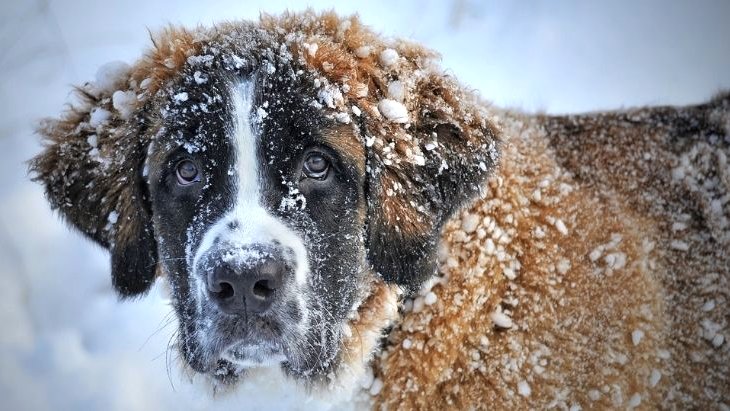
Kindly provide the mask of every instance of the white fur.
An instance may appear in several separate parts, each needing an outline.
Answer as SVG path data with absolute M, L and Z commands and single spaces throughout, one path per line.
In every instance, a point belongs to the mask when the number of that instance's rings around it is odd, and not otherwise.
M 284 247 L 289 247 L 295 254 L 295 282 L 301 286 L 305 284 L 309 269 L 306 247 L 302 238 L 279 219 L 268 212 L 261 204 L 261 195 L 264 178 L 260 175 L 259 165 L 262 159 L 258 158 L 257 149 L 260 137 L 260 130 L 254 116 L 254 82 L 250 80 L 236 85 L 231 89 L 231 96 L 234 109 L 234 128 L 232 132 L 236 150 L 235 168 L 236 182 L 236 201 L 232 210 L 219 219 L 205 234 L 193 260 L 193 266 L 196 267 L 200 259 L 212 246 L 216 238 L 224 240 L 235 248 L 251 244 L 265 244 L 277 241 Z M 239 227 L 235 231 L 228 228 L 229 222 L 237 222 Z M 250 257 L 245 253 L 240 253 L 236 258 L 246 259 Z

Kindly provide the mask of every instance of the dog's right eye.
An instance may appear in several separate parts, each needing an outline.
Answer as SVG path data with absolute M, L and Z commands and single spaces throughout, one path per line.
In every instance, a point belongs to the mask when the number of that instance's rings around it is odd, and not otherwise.
M 330 166 L 329 162 L 324 156 L 324 155 L 318 152 L 312 152 L 306 157 L 303 167 L 303 172 L 306 177 L 313 178 L 318 180 L 322 180 L 326 179 Z
M 182 160 L 177 164 L 176 168 L 176 172 L 177 180 L 180 185 L 186 186 L 200 181 L 199 171 L 197 165 L 193 161 L 189 160 Z

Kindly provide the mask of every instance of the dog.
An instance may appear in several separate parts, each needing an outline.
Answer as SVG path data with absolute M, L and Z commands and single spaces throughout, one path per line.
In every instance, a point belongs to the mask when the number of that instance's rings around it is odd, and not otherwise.
M 437 54 L 415 43 L 383 38 L 352 17 L 306 11 L 189 30 L 172 26 L 153 37 L 153 48 L 132 65 L 104 65 L 95 81 L 76 88 L 80 99 L 59 118 L 44 121 L 38 129 L 47 146 L 30 164 L 35 179 L 44 185 L 49 202 L 73 227 L 110 251 L 112 285 L 123 299 L 143 295 L 158 278 L 169 283 L 179 324 L 178 348 L 185 366 L 208 377 L 218 391 L 244 384 L 259 370 L 275 370 L 285 380 L 315 395 L 336 392 L 370 407 L 407 409 L 654 408 L 728 409 L 730 405 L 730 346 L 727 341 L 730 318 L 730 93 L 691 107 L 660 107 L 568 116 L 529 114 L 493 107 L 438 68 Z

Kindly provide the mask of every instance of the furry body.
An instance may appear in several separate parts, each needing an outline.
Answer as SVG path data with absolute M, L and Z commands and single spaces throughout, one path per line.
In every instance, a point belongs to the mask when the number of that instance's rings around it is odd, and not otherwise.
M 727 403 L 730 373 L 726 337 L 730 313 L 727 308 L 730 274 L 728 247 L 728 145 L 727 122 L 730 99 L 725 96 L 698 107 L 645 109 L 614 113 L 563 117 L 530 116 L 498 111 L 505 144 L 500 168 L 490 180 L 488 194 L 445 228 L 440 258 L 444 281 L 433 288 L 438 302 L 406 315 L 390 338 L 391 345 L 377 365 L 383 370 L 385 395 L 379 401 L 390 406 L 420 407 L 567 408 L 576 405 L 586 408 L 658 407 L 710 408 Z M 498 326 L 506 321 L 494 312 L 509 313 L 508 328 Z

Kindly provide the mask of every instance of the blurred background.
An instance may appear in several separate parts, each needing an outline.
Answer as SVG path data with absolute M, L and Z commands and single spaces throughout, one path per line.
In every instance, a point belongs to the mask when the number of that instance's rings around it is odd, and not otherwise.
M 608 2 L 538 1 L 524 3 L 466 0 L 427 0 L 348 2 L 320 1 L 179 1 L 18 0 L 0 2 L 0 410 L 105 410 L 230 409 L 234 404 L 262 408 L 272 399 L 250 393 L 241 404 L 234 397 L 215 402 L 173 368 L 167 373 L 166 348 L 176 323 L 158 285 L 146 298 L 119 303 L 111 289 L 107 254 L 71 231 L 50 212 L 39 186 L 28 181 L 24 162 L 41 149 L 33 129 L 39 118 L 57 115 L 70 98 L 71 85 L 93 80 L 97 67 L 113 59 L 132 63 L 149 44 L 148 32 L 169 23 L 188 25 L 207 24 L 223 20 L 256 19 L 260 11 L 272 13 L 309 7 L 359 14 L 363 21 L 388 36 L 410 38 L 441 52 L 443 67 L 496 105 L 555 113 L 580 112 L 650 104 L 690 104 L 704 101 L 721 89 L 730 89 L 730 1 L 625 0 Z M 272 407 L 288 408 L 284 394 Z

